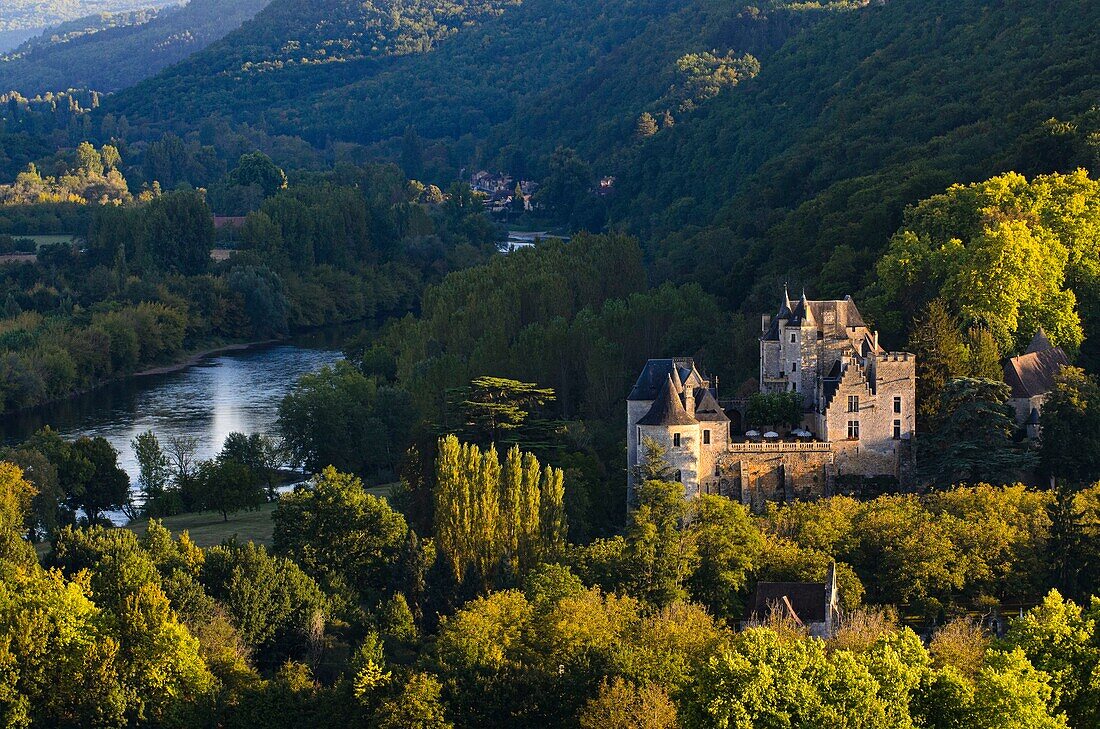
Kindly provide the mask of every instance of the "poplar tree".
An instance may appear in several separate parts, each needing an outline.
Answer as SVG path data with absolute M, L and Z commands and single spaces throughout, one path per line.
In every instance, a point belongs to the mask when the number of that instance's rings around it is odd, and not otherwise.
M 518 445 L 514 445 L 507 453 L 500 480 L 500 496 L 501 526 L 500 545 L 514 572 L 518 570 L 519 543 L 520 539 L 518 521 L 521 507 L 523 472 L 522 455 Z
M 520 557 L 519 561 L 521 569 L 526 569 L 535 562 L 538 552 L 538 543 L 540 535 L 540 493 L 539 489 L 540 475 L 540 465 L 536 457 L 530 453 L 524 453 L 523 458 L 523 471 L 521 485 L 521 494 L 520 511 L 517 517 L 517 526 L 520 536 L 519 551 Z
M 517 446 L 510 449 L 503 464 L 493 446 L 483 452 L 474 444 L 461 444 L 454 435 L 440 439 L 436 470 L 436 541 L 456 579 L 461 582 L 473 573 L 482 581 L 484 589 L 490 589 L 502 568 L 504 574 L 521 574 L 543 560 L 555 558 L 563 552 L 567 528 L 564 504 L 564 475 L 563 470 L 541 465 L 533 454 L 521 452 Z
M 487 581 L 499 563 L 503 551 L 500 547 L 501 516 L 500 499 L 501 467 L 495 447 L 491 447 L 480 455 L 475 491 L 471 497 L 476 506 L 472 525 L 479 573 L 483 581 Z M 471 446 L 471 450 L 477 452 L 476 446 Z
M 551 559 L 560 555 L 564 547 L 566 534 L 566 522 L 564 506 L 564 494 L 563 471 L 548 466 L 544 469 L 540 485 L 540 515 L 542 558 Z
M 440 440 L 436 462 L 436 486 L 435 497 L 436 538 L 440 549 L 457 580 L 461 581 L 465 571 L 465 564 L 462 559 L 463 551 L 461 532 L 464 520 L 460 504 L 463 498 L 462 470 L 460 465 L 462 457 L 462 448 L 455 436 L 449 436 Z

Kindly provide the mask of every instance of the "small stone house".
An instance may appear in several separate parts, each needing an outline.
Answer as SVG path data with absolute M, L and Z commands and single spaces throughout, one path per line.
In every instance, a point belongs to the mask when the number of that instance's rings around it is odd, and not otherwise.
M 742 628 L 763 623 L 770 617 L 779 617 L 788 620 L 805 629 L 812 636 L 825 639 L 835 636 L 840 622 L 839 595 L 836 580 L 835 563 L 830 566 L 824 582 L 759 582 L 746 607 Z
M 1023 354 L 1006 360 L 1003 365 L 1005 382 L 1011 387 L 1009 404 L 1013 407 L 1017 426 L 1025 430 L 1029 438 L 1036 438 L 1039 434 L 1039 421 L 1043 403 L 1055 385 L 1055 377 L 1061 368 L 1069 365 L 1069 360 L 1062 348 L 1053 345 L 1041 327 Z

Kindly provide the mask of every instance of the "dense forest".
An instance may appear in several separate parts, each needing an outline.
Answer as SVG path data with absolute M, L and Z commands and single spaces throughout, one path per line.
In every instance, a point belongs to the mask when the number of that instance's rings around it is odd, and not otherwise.
M 244 124 L 260 137 L 298 136 L 339 155 L 350 141 L 403 161 L 406 173 L 442 184 L 471 163 L 544 181 L 543 203 L 574 228 L 624 227 L 642 237 L 657 280 L 695 281 L 724 302 L 750 313 L 770 306 L 781 280 L 808 285 L 822 296 L 856 294 L 871 284 L 877 259 L 901 223 L 903 208 L 959 182 L 973 182 L 1012 170 L 1029 175 L 1093 167 L 1097 49 L 1089 30 L 1095 23 L 1096 4 L 1067 0 L 1038 15 L 1023 3 L 893 1 L 881 4 L 765 4 L 753 10 L 707 2 L 597 5 L 530 1 L 481 18 L 426 52 L 399 53 L 382 46 L 365 61 L 287 66 L 248 33 L 284 38 L 291 19 L 274 4 L 253 23 L 193 60 L 110 99 L 97 113 L 153 134 L 185 130 L 197 116 L 214 112 L 222 124 Z M 615 175 L 615 195 L 597 199 L 588 191 L 604 175 Z M 232 62 L 253 71 L 205 74 Z
M 194 0 L 181 7 L 170 6 L 159 10 L 141 10 L 88 17 L 61 24 L 21 45 L 0 58 L 0 89 L 17 91 L 28 96 L 71 89 L 90 89 L 102 92 L 111 92 L 130 86 L 191 55 L 239 27 L 267 4 L 267 0 Z M 95 58 L 97 63 L 86 63 L 89 58 Z

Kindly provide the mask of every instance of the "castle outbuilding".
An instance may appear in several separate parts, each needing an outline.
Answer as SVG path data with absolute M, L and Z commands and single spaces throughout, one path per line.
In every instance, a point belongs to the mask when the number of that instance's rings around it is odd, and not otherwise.
M 760 343 L 760 392 L 799 394 L 804 412 L 800 428 L 790 434 L 743 432 L 744 403 L 725 401 L 720 406 L 716 389 L 691 358 L 656 359 L 648 361 L 629 396 L 627 410 L 628 474 L 644 457 L 643 443 L 649 438 L 666 448 L 665 459 L 690 496 L 699 493 L 720 493 L 754 505 L 773 499 L 812 498 L 831 494 L 839 478 L 883 478 L 900 483 L 905 478 L 915 426 L 915 356 L 905 352 L 889 352 L 880 347 L 878 334 L 867 326 L 852 299 L 815 301 L 803 297 L 793 304 L 786 293 L 775 317 L 763 316 Z
M 1024 354 L 1006 360 L 1003 365 L 1005 382 L 1011 387 L 1009 404 L 1013 407 L 1017 426 L 1024 429 L 1029 438 L 1039 437 L 1039 425 L 1042 406 L 1049 394 L 1055 388 L 1055 378 L 1062 368 L 1069 365 L 1069 360 L 1063 349 L 1052 344 L 1044 330 L 1039 328 Z
M 804 629 L 812 636 L 827 639 L 834 637 L 840 626 L 839 592 L 836 579 L 836 566 L 834 562 L 829 568 L 824 582 L 758 582 L 746 608 L 745 615 L 741 623 L 741 628 L 765 623 L 773 617 L 791 622 Z

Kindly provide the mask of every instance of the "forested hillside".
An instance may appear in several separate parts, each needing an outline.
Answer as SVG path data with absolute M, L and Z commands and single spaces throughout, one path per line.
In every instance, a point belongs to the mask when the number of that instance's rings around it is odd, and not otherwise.
M 1011 169 L 1030 175 L 1097 165 L 1095 104 L 1100 97 L 1100 45 L 1093 30 L 1100 24 L 1100 5 L 1086 0 L 1062 0 L 1045 4 L 980 0 L 897 0 L 827 20 L 796 38 L 766 61 L 756 79 L 702 107 L 691 122 L 659 133 L 642 145 L 623 175 L 612 216 L 648 239 L 657 277 L 696 282 L 729 303 L 754 311 L 771 307 L 784 278 L 823 297 L 857 293 L 875 277 L 875 263 L 899 225 L 904 207 L 959 182 L 977 181 Z
M 95 16 L 65 23 L 24 44 L 0 60 L 0 88 L 30 95 L 73 88 L 81 88 L 109 92 L 130 86 L 189 56 L 238 27 L 262 9 L 270 0 L 193 0 L 184 6 Z
M 59 23 L 98 13 L 109 13 L 127 11 L 143 8 L 162 7 L 174 4 L 179 4 L 180 0 L 5 0 L 0 7 L 0 31 L 47 27 Z
M 240 121 L 274 120 L 322 89 L 344 85 L 371 73 L 388 59 L 432 51 L 436 44 L 468 26 L 501 14 L 519 0 L 468 0 L 457 3 L 429 0 L 401 3 L 392 2 L 358 3 L 347 0 L 273 1 L 256 19 L 203 53 L 118 97 L 112 105 L 113 112 L 137 120 L 139 127 L 163 119 L 174 129 L 186 128 L 185 117 L 215 113 Z
M 253 22 L 191 60 L 107 101 L 106 113 L 127 118 L 137 134 L 183 133 L 209 112 L 272 134 L 296 134 L 320 147 L 350 141 L 396 157 L 400 137 L 412 126 L 425 141 L 426 175 L 444 180 L 473 163 L 543 179 L 556 171 L 552 153 L 560 144 L 577 150 L 572 199 L 547 201 L 577 228 L 623 223 L 646 239 L 658 278 L 697 281 L 734 305 L 769 306 L 782 276 L 808 284 L 819 296 L 859 292 L 907 206 L 958 181 L 976 181 L 1013 168 L 1031 175 L 1094 163 L 1084 141 L 1096 123 L 1083 117 L 1098 97 L 1100 54 L 1094 35 L 1100 8 L 1083 0 L 1058 0 L 1038 14 L 1028 2 L 893 0 L 885 4 L 845 3 L 798 5 L 778 1 L 749 9 L 705 0 L 586 3 L 543 0 L 466 6 L 450 26 L 433 5 L 371 36 L 369 12 L 356 18 L 359 30 L 339 33 L 319 16 L 343 12 L 331 2 L 289 5 L 277 0 Z M 573 210 L 597 175 L 616 174 L 619 185 L 609 213 Z M 659 120 L 652 136 L 639 137 L 635 125 L 644 112 Z M 1081 127 L 1071 132 L 1043 124 L 1053 117 Z
M 817 6 L 790 11 L 783 0 L 769 2 L 782 19 L 769 25 L 767 13 L 741 13 L 740 8 L 710 0 L 598 2 L 538 0 L 442 5 L 432 2 L 404 3 L 399 13 L 388 3 L 369 4 L 353 12 L 336 0 L 298 4 L 277 0 L 255 21 L 199 56 L 112 101 L 111 110 L 141 124 L 164 120 L 178 130 L 197 114 L 216 113 L 282 133 L 300 134 L 318 144 L 335 139 L 369 144 L 397 137 L 412 125 L 427 139 L 483 139 L 494 126 L 528 114 L 536 118 L 517 129 L 525 143 L 545 148 L 570 138 L 557 133 L 560 126 L 570 130 L 577 121 L 558 116 L 562 97 L 574 104 L 579 82 L 584 98 L 604 98 L 595 126 L 636 116 L 638 108 L 659 100 L 678 79 L 676 60 L 686 54 L 715 50 L 762 53 L 780 43 L 793 30 L 822 14 Z M 331 15 L 348 21 L 339 25 L 324 20 Z M 863 3 L 825 3 L 834 8 Z

